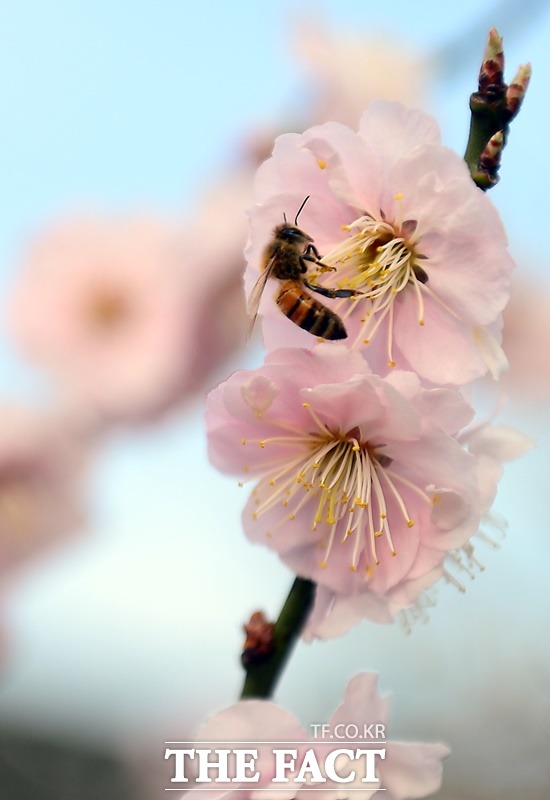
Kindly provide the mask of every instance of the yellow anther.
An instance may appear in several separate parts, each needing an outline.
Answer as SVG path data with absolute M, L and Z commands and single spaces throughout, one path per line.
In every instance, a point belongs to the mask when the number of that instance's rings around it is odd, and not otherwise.
M 363 342 L 366 346 L 367 345 L 370 343 L 370 340 L 368 339 L 364 339 Z
M 259 440 L 259 445 L 261 448 L 265 448 L 266 442 L 265 440 L 261 440 L 260 442 Z
M 385 513 L 381 513 L 383 514 L 380 514 L 380 518 L 383 520 L 387 518 L 387 515 Z
M 294 520 L 296 515 L 293 513 L 292 513 L 288 516 L 288 520 Z
M 354 444 L 352 448 L 353 451 L 356 452 L 360 451 L 361 449 L 359 445 L 360 444 Z
M 243 437 L 241 440 L 241 444 L 244 445 L 246 444 L 246 439 Z
M 255 520 L 259 519 L 258 518 L 257 512 L 254 511 L 252 514 L 252 518 Z
M 352 572 L 356 572 L 357 570 L 357 566 L 353 564 L 350 564 L 350 569 Z
M 412 528 L 414 525 L 414 521 L 410 519 L 408 520 L 407 521 L 407 526 L 408 528 Z
M 397 553 L 394 549 L 391 553 L 392 558 L 393 557 L 397 556 Z
M 326 161 L 322 160 L 323 159 L 318 159 L 317 161 L 319 168 L 323 170 L 325 169 L 327 165 Z
M 382 531 L 378 530 L 374 532 L 374 537 L 378 538 L 382 536 Z
M 424 319 L 420 319 L 419 322 L 420 325 L 423 326 L 425 325 L 425 321 Z
M 242 468 L 242 469 L 244 472 L 248 472 L 250 471 L 250 467 L 246 465 L 245 464 Z
M 269 485 L 271 486 L 275 486 L 276 484 L 276 480 L 274 479 L 270 479 L 269 481 Z
M 311 407 L 311 404 L 307 402 L 303 402 L 302 405 L 304 408 L 308 408 Z
M 319 567 L 322 569 L 326 569 L 327 567 L 328 566 L 326 561 L 323 561 L 319 563 Z
M 351 229 L 349 225 L 343 224 L 342 226 L 341 224 L 341 229 L 345 231 L 350 231 Z
M 399 192 L 394 195 L 394 199 L 398 201 L 402 200 L 403 198 L 403 193 Z
M 392 368 L 396 366 L 396 362 L 392 360 L 388 362 L 388 366 Z

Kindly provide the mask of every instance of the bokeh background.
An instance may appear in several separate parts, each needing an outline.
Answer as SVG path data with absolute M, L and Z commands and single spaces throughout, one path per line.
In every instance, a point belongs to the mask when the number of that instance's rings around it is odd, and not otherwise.
M 381 629 L 365 623 L 343 640 L 298 647 L 276 697 L 306 723 L 325 721 L 341 697 L 346 680 L 360 670 L 378 671 L 382 688 L 393 693 L 393 737 L 446 741 L 454 751 L 445 766 L 442 798 L 546 798 L 550 790 L 549 556 L 548 533 L 550 356 L 548 223 L 550 163 L 547 153 L 550 5 L 538 0 L 455 4 L 332 0 L 316 2 L 202 2 L 136 0 L 131 4 L 92 0 L 23 0 L 4 8 L 0 37 L 0 171 L 3 201 L 0 216 L 0 282 L 5 320 L 32 241 L 51 226 L 82 212 L 106 215 L 152 214 L 178 227 L 186 249 L 182 293 L 201 293 L 200 319 L 186 341 L 204 341 L 202 359 L 215 350 L 221 320 L 238 333 L 203 377 L 199 360 L 191 367 L 202 380 L 189 383 L 167 407 L 145 419 L 121 419 L 104 429 L 89 458 L 84 491 L 85 521 L 55 546 L 4 576 L 0 681 L 0 797 L 155 798 L 165 796 L 164 741 L 188 738 L 206 716 L 239 696 L 242 624 L 256 607 L 276 616 L 292 577 L 271 553 L 245 543 L 239 519 L 246 492 L 208 466 L 202 417 L 204 390 L 236 368 L 258 364 L 262 357 L 259 341 L 244 351 L 239 320 L 223 306 L 231 268 L 237 277 L 251 173 L 278 131 L 297 130 L 332 114 L 353 123 L 363 105 L 376 95 L 408 100 L 438 117 L 446 145 L 463 152 L 469 124 L 468 104 L 488 29 L 495 24 L 504 38 L 508 81 L 520 63 L 533 62 L 533 79 L 523 110 L 512 127 L 498 186 L 490 193 L 503 218 L 518 267 L 508 337 L 512 371 L 506 385 L 510 400 L 500 416 L 536 440 L 534 451 L 507 467 L 495 508 L 510 524 L 499 550 L 479 547 L 486 571 L 467 583 L 465 595 L 444 586 L 427 624 L 417 623 L 408 636 L 397 625 Z M 0 389 L 3 404 L 55 407 L 57 384 L 26 357 L 6 322 L 0 339 Z M 200 266 L 206 252 L 212 263 L 207 272 Z

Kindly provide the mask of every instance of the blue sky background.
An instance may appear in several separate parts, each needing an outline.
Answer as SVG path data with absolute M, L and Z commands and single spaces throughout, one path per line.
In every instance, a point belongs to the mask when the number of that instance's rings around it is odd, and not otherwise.
M 229 167 L 243 134 L 304 105 L 304 72 L 288 52 L 296 16 L 324 20 L 330 29 L 396 37 L 426 56 L 440 56 L 429 102 L 447 144 L 462 152 L 468 132 L 468 94 L 473 90 L 487 28 L 494 23 L 505 38 L 508 80 L 521 62 L 533 61 L 534 78 L 524 110 L 513 127 L 499 185 L 492 194 L 508 229 L 519 270 L 548 279 L 547 215 L 550 160 L 547 153 L 550 14 L 548 3 L 483 3 L 467 0 L 457 4 L 328 0 L 319 3 L 138 1 L 20 2 L 5 7 L 0 34 L 0 101 L 4 111 L 0 139 L 0 172 L 3 201 L 0 216 L 0 287 L 5 291 L 13 276 L 18 253 L 30 234 L 61 214 L 83 206 L 107 208 L 154 207 L 187 215 L 203 186 Z M 245 494 L 207 465 L 200 407 L 154 430 L 117 435 L 101 453 L 91 478 L 91 521 L 88 535 L 28 572 L 8 608 L 13 638 L 11 658 L 0 691 L 2 717 L 98 740 L 150 745 L 186 736 L 205 714 L 235 700 L 240 682 L 238 663 L 242 621 L 258 605 L 275 615 L 289 586 L 290 576 L 272 554 L 245 544 L 238 521 Z M 463 596 L 445 587 L 430 622 L 406 638 L 397 627 L 378 629 L 365 624 L 344 641 L 300 649 L 281 687 L 279 699 L 306 721 L 324 721 L 341 696 L 345 680 L 361 669 L 379 670 L 383 687 L 394 692 L 395 730 L 403 735 L 451 740 L 457 759 L 449 774 L 459 776 L 466 758 L 479 785 L 499 774 L 483 749 L 483 737 L 513 719 L 534 730 L 533 741 L 548 743 L 550 695 L 547 674 L 548 587 L 547 498 L 550 447 L 547 409 L 514 405 L 507 416 L 539 441 L 535 452 L 508 468 L 496 508 L 510 520 L 510 533 L 499 552 L 481 552 L 487 569 Z M 43 384 L 18 358 L 4 333 L 0 342 L 0 389 L 5 397 L 27 397 Z M 476 715 L 479 739 L 459 735 Z M 543 775 L 538 761 L 517 779 Z M 238 367 L 258 359 L 254 353 L 240 356 Z M 525 744 L 527 760 L 536 745 Z

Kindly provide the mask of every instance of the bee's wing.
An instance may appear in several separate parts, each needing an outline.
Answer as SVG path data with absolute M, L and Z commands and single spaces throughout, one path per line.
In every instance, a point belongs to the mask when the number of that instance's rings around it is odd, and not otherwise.
M 250 339 L 255 323 L 261 298 L 268 280 L 272 272 L 275 260 L 273 257 L 268 263 L 260 275 L 250 293 L 247 304 L 247 312 L 249 317 L 249 321 L 247 335 L 247 341 Z

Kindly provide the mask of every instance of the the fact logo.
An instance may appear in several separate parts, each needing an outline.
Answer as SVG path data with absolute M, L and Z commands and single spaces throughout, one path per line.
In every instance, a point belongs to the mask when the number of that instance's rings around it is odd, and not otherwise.
M 174 771 L 171 783 L 186 784 L 195 791 L 206 791 L 224 784 L 227 791 L 252 783 L 257 788 L 268 786 L 274 790 L 279 783 L 282 789 L 290 783 L 300 786 L 300 791 L 314 790 L 321 784 L 353 784 L 359 789 L 369 783 L 371 789 L 381 789 L 376 767 L 379 759 L 385 759 L 386 751 L 377 741 L 375 748 L 362 742 L 341 742 L 335 747 L 322 740 L 284 744 L 279 742 L 255 744 L 251 743 L 226 744 L 199 742 L 189 748 L 165 748 L 165 759 L 172 759 Z

